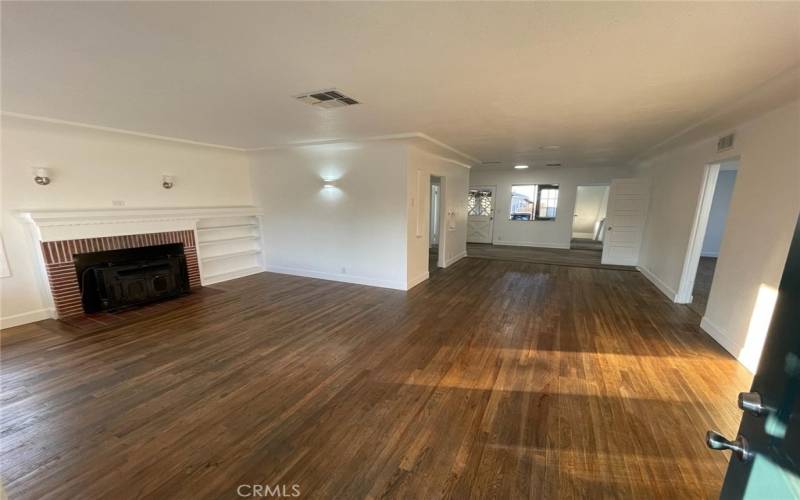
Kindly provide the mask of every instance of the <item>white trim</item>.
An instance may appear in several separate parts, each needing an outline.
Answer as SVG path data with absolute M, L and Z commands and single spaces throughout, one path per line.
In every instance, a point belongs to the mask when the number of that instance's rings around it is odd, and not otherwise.
M 676 292 L 653 272 L 647 268 L 642 266 L 637 266 L 636 269 L 640 271 L 650 282 L 654 284 L 659 291 L 660 291 L 672 301 L 675 302 L 676 300 Z
M 300 141 L 283 145 L 263 146 L 248 148 L 203 142 L 124 129 L 114 128 L 35 115 L 6 111 L 0 111 L 2 115 L 17 118 L 89 129 L 179 143 L 190 145 L 228 150 L 247 153 L 299 147 L 323 145 L 352 142 L 421 139 L 438 147 L 456 154 L 463 158 L 480 165 L 480 160 L 464 152 L 422 132 L 410 132 L 375 136 L 359 137 L 348 139 L 344 138 L 336 139 Z M 441 156 L 441 158 L 468 169 L 472 166 L 453 159 Z
M 319 271 L 271 265 L 266 265 L 264 270 L 268 272 L 319 279 L 378 287 L 401 290 L 406 291 L 406 284 L 399 281 L 379 279 L 336 273 L 330 273 Z
M 570 244 L 568 243 L 565 244 L 561 243 L 541 243 L 537 242 L 515 241 L 510 241 L 498 240 L 492 242 L 492 245 L 501 246 L 514 246 L 527 247 L 540 248 L 563 249 L 570 249 Z
M 190 145 L 244 152 L 248 150 L 237 147 L 197 141 L 186 139 L 160 135 L 102 126 L 94 125 L 78 122 L 27 114 L 5 111 L 1 111 L 2 115 L 18 118 L 55 124 L 71 126 L 113 133 L 131 135 L 146 138 L 186 144 Z
M 408 132 L 402 133 L 373 136 L 301 141 L 286 144 L 258 147 L 244 150 L 250 152 L 257 152 L 306 147 L 313 146 L 320 146 L 356 142 L 371 142 L 404 140 L 421 139 L 443 149 L 454 153 L 479 165 L 480 160 L 422 132 Z M 454 159 L 438 155 L 434 153 L 420 149 L 422 151 L 439 158 L 444 159 L 460 166 L 470 169 L 471 165 L 460 162 Z
M 409 290 L 421 283 L 429 278 L 429 272 L 427 271 L 412 279 L 407 283 L 406 290 Z
M 14 210 L 17 215 L 36 224 L 41 227 L 88 224 L 100 224 L 110 222 L 156 220 L 192 220 L 200 218 L 219 217 L 231 217 L 261 215 L 262 211 L 258 207 L 250 206 L 226 206 L 222 207 L 184 207 L 176 208 L 154 207 L 110 209 L 105 208 L 97 209 L 68 209 L 54 210 L 26 209 Z
M 752 373 L 755 373 L 757 366 L 749 366 L 742 362 L 739 355 L 745 347 L 734 340 L 719 327 L 706 317 L 704 316 L 701 321 L 700 328 L 711 337 L 727 351 L 735 357 L 746 369 Z
M 677 293 L 674 302 L 679 303 L 691 303 L 693 289 L 701 252 L 707 228 L 712 204 L 720 167 L 719 163 L 715 163 L 704 166 L 703 179 L 688 244 L 685 256 Z
M 449 259 L 446 259 L 444 263 L 443 268 L 445 268 L 457 262 L 463 258 L 467 256 L 467 254 L 466 250 L 455 255 Z
M 221 218 L 262 215 L 259 207 L 245 206 L 237 207 L 203 207 L 169 208 L 99 209 L 52 210 L 15 210 L 16 215 L 33 225 L 36 241 L 56 241 L 60 240 L 115 236 L 185 230 L 195 230 L 197 221 L 204 218 Z
M 41 309 L 22 313 L 0 318 L 0 329 L 4 329 L 22 325 L 47 319 L 55 318 L 55 312 L 49 309 Z

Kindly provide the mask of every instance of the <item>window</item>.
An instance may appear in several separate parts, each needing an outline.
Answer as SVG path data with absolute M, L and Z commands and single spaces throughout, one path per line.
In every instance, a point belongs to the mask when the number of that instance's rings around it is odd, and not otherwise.
M 554 220 L 556 216 L 556 212 L 558 199 L 558 185 L 547 184 L 537 185 L 513 185 L 510 209 L 509 220 L 516 220 L 527 221 L 536 220 Z
M 476 189 L 470 189 L 468 193 L 468 205 L 467 207 L 469 216 L 492 216 L 492 190 Z
M 556 210 L 558 199 L 558 185 L 539 185 L 538 187 L 537 220 L 554 220 L 556 216 Z

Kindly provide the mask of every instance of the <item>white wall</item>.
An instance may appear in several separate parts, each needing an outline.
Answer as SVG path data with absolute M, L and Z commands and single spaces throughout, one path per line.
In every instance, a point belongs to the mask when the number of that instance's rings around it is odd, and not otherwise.
M 269 271 L 401 289 L 406 287 L 406 146 L 398 143 L 369 142 L 310 146 L 268 151 L 252 155 L 252 173 L 254 196 L 263 209 L 263 244 L 266 267 Z M 335 179 L 335 188 L 323 188 L 323 178 Z
M 709 214 L 707 229 L 703 241 L 701 255 L 708 257 L 718 257 L 724 233 L 729 206 L 732 198 L 736 175 L 736 170 L 720 170 L 715 187 L 711 208 Z
M 444 267 L 451 265 L 466 255 L 466 202 L 469 183 L 469 169 L 411 146 L 408 149 L 406 202 L 409 216 L 407 228 L 407 281 L 409 289 L 428 277 L 429 250 L 430 198 L 430 175 L 439 176 L 443 192 L 442 207 L 444 221 L 440 229 L 440 247 L 444 248 Z
M 606 206 L 608 199 L 609 186 L 578 186 L 577 191 L 577 196 L 575 205 L 572 232 L 572 237 L 579 238 L 593 238 L 597 224 L 606 214 Z
M 249 164 L 245 153 L 216 148 L 197 146 L 112 132 L 2 116 L 2 162 L 0 180 L 2 184 L 2 234 L 11 272 L 10 278 L 0 278 L 0 314 L 4 327 L 47 318 L 47 292 L 40 289 L 33 245 L 28 228 L 14 214 L 14 210 L 36 208 L 41 209 L 112 208 L 112 200 L 123 200 L 126 207 L 182 207 L 250 205 L 252 201 L 249 178 Z M 52 184 L 40 187 L 33 182 L 32 165 L 45 162 L 52 171 Z M 161 177 L 165 172 L 176 176 L 175 187 L 169 191 L 161 188 Z
M 550 168 L 519 170 L 510 169 L 506 170 L 474 169 L 470 172 L 469 185 L 474 186 L 496 186 L 495 213 L 493 235 L 493 244 L 561 248 L 569 248 L 572 231 L 572 222 L 578 185 L 607 184 L 614 178 L 632 177 L 632 169 L 625 167 L 578 167 L 576 168 Z M 508 219 L 511 197 L 511 188 L 512 184 L 559 184 L 559 199 L 556 219 L 552 221 L 512 221 Z
M 665 153 L 642 164 L 642 175 L 651 177 L 652 187 L 651 202 L 641 255 L 640 264 L 671 290 L 677 291 L 706 164 L 740 156 L 739 168 L 706 313 L 701 326 L 752 371 L 756 368 L 771 311 L 771 304 L 781 276 L 800 206 L 800 102 L 796 101 L 735 127 L 736 140 L 734 149 L 720 154 L 716 153 L 716 136 Z

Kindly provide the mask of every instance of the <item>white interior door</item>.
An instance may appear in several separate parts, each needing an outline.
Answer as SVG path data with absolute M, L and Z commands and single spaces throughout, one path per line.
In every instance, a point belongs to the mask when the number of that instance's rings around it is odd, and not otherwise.
M 470 187 L 468 195 L 468 212 L 467 235 L 467 242 L 476 243 L 492 243 L 492 236 L 493 228 L 495 188 L 490 186 L 480 186 L 476 187 Z
M 607 212 L 607 221 L 601 262 L 605 264 L 637 266 L 649 201 L 649 182 L 645 179 L 632 178 L 634 179 L 614 179 L 611 184 Z

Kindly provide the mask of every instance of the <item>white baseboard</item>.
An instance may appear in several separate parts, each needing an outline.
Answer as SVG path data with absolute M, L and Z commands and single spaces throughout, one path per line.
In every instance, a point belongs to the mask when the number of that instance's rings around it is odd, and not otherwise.
M 467 254 L 466 250 L 465 250 L 445 260 L 443 267 L 445 268 L 455 263 L 463 258 L 467 256 Z
M 499 241 L 493 241 L 492 245 L 501 246 L 515 246 L 528 247 L 543 248 L 566 249 L 570 249 L 570 243 L 542 243 L 536 242 L 514 241 Z
M 665 295 L 672 301 L 675 302 L 677 301 L 677 293 L 669 286 L 656 275 L 646 267 L 637 266 L 637 270 L 638 270 Z
M 29 312 L 13 315 L 0 318 L 0 330 L 47 319 L 55 318 L 54 312 L 49 309 L 38 309 L 40 310 L 29 311 Z
M 406 289 L 409 290 L 417 285 L 421 283 L 429 278 L 429 272 L 427 271 L 408 281 Z
M 378 287 L 402 290 L 406 290 L 406 284 L 398 281 L 378 279 L 367 277 L 336 273 L 330 273 L 312 270 L 286 267 L 282 266 L 266 265 L 264 270 L 268 272 L 313 278 Z
M 717 258 L 719 255 L 719 253 L 717 252 L 701 252 L 701 257 L 712 257 Z
M 706 317 L 704 316 L 701 321 L 700 328 L 710 336 L 735 358 L 747 369 L 752 373 L 755 373 L 757 366 L 750 366 L 741 359 L 740 355 L 745 347 L 734 340 L 719 327 Z

